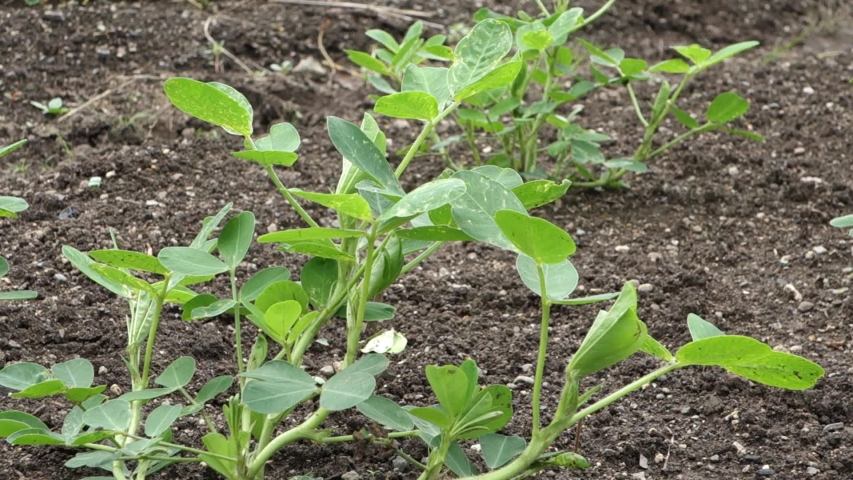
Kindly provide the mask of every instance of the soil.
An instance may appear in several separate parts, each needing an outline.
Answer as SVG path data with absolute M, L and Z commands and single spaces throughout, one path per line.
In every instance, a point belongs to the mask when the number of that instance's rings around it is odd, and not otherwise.
M 814 390 L 799 392 L 773 390 L 712 369 L 683 370 L 667 376 L 584 422 L 579 449 L 593 464 L 586 472 L 547 472 L 539 478 L 747 479 L 763 473 L 778 479 L 853 479 L 853 298 L 851 294 L 851 239 L 827 222 L 853 210 L 853 100 L 853 19 L 846 4 L 805 0 L 679 1 L 621 0 L 587 35 L 601 45 L 620 45 L 632 56 L 656 60 L 668 57 L 667 45 L 697 42 L 715 48 L 746 39 L 760 40 L 763 46 L 704 74 L 684 93 L 684 103 L 698 113 L 717 92 L 735 88 L 753 104 L 740 127 L 762 133 L 768 140 L 759 144 L 713 132 L 654 160 L 651 173 L 629 178 L 629 191 L 574 191 L 560 201 L 536 212 L 572 232 L 579 248 L 573 259 L 585 292 L 614 291 L 631 278 L 648 285 L 641 296 L 640 315 L 656 338 L 673 349 L 689 340 L 685 318 L 698 313 L 729 333 L 748 335 L 819 362 L 828 372 Z M 225 82 L 244 92 L 256 107 L 256 132 L 282 120 L 296 123 L 303 139 L 300 162 L 281 175 L 288 186 L 319 190 L 335 182 L 339 158 L 323 130 L 328 114 L 356 121 L 371 104 L 369 87 L 346 73 L 249 76 L 226 57 L 218 73 L 202 30 L 208 15 L 184 2 L 92 2 L 27 8 L 18 0 L 0 2 L 0 145 L 28 137 L 30 144 L 0 162 L 1 192 L 26 198 L 32 206 L 16 221 L 3 221 L 0 251 L 14 266 L 2 289 L 29 288 L 41 293 L 36 301 L 0 304 L 0 365 L 21 360 L 52 364 L 79 356 L 93 360 L 98 383 L 128 389 L 122 363 L 125 305 L 72 269 L 59 253 L 63 244 L 85 251 L 109 247 L 111 229 L 123 248 L 155 252 L 164 246 L 188 244 L 204 217 L 228 202 L 256 214 L 260 232 L 300 225 L 297 217 L 280 201 L 263 172 L 228 156 L 238 143 L 169 107 L 161 82 L 172 75 Z M 390 288 L 385 300 L 400 309 L 389 325 L 408 336 L 409 345 L 380 380 L 377 393 L 410 405 L 431 403 L 423 367 L 474 358 L 484 370 L 483 382 L 511 384 L 536 357 L 538 301 L 515 276 L 512 255 L 478 244 L 449 245 Z M 221 15 L 210 32 L 244 62 L 261 65 L 312 58 L 322 61 L 316 34 L 325 27 L 324 47 L 337 62 L 346 64 L 344 48 L 368 49 L 367 28 L 385 28 L 400 36 L 408 22 L 368 11 L 256 2 L 210 2 Z M 354 469 L 365 478 L 416 478 L 414 470 L 394 470 L 394 452 L 355 445 L 314 446 L 300 443 L 276 456 L 266 472 L 271 480 L 304 473 L 333 480 Z M 214 376 L 232 372 L 233 330 L 227 318 L 186 324 L 172 308 L 164 316 L 154 371 L 185 354 L 199 361 L 193 389 Z M 75 479 L 100 473 L 61 467 L 75 452 L 62 448 L 14 447 L 0 443 L 0 479 Z M 563 368 L 596 314 L 595 307 L 555 309 L 544 405 L 555 407 Z M 582 122 L 614 136 L 608 155 L 626 154 L 640 137 L 626 95 L 605 91 L 586 99 Z M 471 17 L 475 4 L 390 0 L 377 3 L 432 12 L 431 21 L 447 26 Z M 343 357 L 343 333 L 337 324 L 322 331 L 330 346 L 314 345 L 306 358 L 311 373 Z M 34 412 L 58 429 L 68 405 L 59 401 L 21 401 L 2 396 L 0 408 Z M 656 362 L 639 355 L 593 379 L 610 390 L 650 370 Z M 269 246 L 253 246 L 245 271 L 283 264 L 297 273 L 303 259 L 282 255 Z M 521 381 L 515 393 L 516 416 L 505 432 L 526 435 L 531 397 Z M 56 120 L 28 104 L 60 96 L 76 112 Z M 364 427 L 364 419 L 343 412 L 327 423 L 339 435 Z M 440 162 L 423 159 L 407 174 L 410 185 L 440 173 Z M 200 446 L 195 419 L 176 424 L 177 440 Z M 199 467 L 169 469 L 158 478 L 217 478 Z M 410 127 L 381 119 L 395 146 L 411 140 Z M 480 2 L 510 14 L 519 6 L 534 12 L 534 2 Z M 802 43 L 780 50 L 816 19 L 821 23 Z M 401 444 L 418 459 L 427 453 L 416 441 Z M 573 449 L 575 434 L 566 432 L 555 446 Z M 86 187 L 91 176 L 104 177 L 99 190 Z M 331 220 L 323 209 L 312 208 L 315 217 Z M 215 416 L 223 399 L 207 410 Z

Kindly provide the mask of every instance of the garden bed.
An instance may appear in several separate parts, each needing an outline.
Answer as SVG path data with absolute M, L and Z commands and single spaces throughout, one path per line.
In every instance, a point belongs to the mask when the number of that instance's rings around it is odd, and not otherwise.
M 820 363 L 828 372 L 813 391 L 777 391 L 710 368 L 685 370 L 670 375 L 583 423 L 579 450 L 593 465 L 583 473 L 542 473 L 542 478 L 615 478 L 642 473 L 652 478 L 841 478 L 853 471 L 853 300 L 851 296 L 851 240 L 828 220 L 853 211 L 853 85 L 853 19 L 841 11 L 790 51 L 777 51 L 807 26 L 813 2 L 802 0 L 751 1 L 706 5 L 701 0 L 669 2 L 622 0 L 586 36 L 602 46 L 621 46 L 631 55 L 656 61 L 670 56 L 665 46 L 697 42 L 714 49 L 740 40 L 759 39 L 763 46 L 706 73 L 683 94 L 684 103 L 699 111 L 718 92 L 736 88 L 753 106 L 740 125 L 766 136 L 762 144 L 711 132 L 654 160 L 650 174 L 628 177 L 631 191 L 572 191 L 561 200 L 536 212 L 570 232 L 579 246 L 574 259 L 585 293 L 611 292 L 633 278 L 642 284 L 639 314 L 655 337 L 672 349 L 688 341 L 687 313 L 701 314 L 729 333 L 746 335 Z M 0 144 L 28 137 L 29 145 L 1 161 L 1 194 L 24 197 L 31 205 L 18 221 L 3 220 L 0 251 L 14 266 L 2 290 L 25 287 L 41 293 L 35 301 L 0 304 L 0 364 L 26 360 L 50 365 L 79 356 L 93 360 L 97 383 L 129 389 L 122 362 L 125 304 L 75 271 L 59 252 L 63 244 L 85 251 L 110 247 L 113 229 L 122 248 L 152 252 L 191 241 L 202 219 L 228 202 L 256 214 L 260 233 L 300 225 L 298 217 L 280 200 L 261 168 L 229 157 L 239 141 L 219 135 L 170 106 L 161 83 L 172 75 L 229 83 L 256 104 L 255 129 L 261 132 L 277 121 L 294 122 L 303 138 L 300 161 L 281 175 L 287 186 L 319 190 L 336 182 L 340 160 L 324 129 L 327 114 L 356 122 L 371 104 L 369 87 L 343 70 L 334 76 L 310 71 L 253 78 L 225 58 L 225 72 L 216 73 L 202 30 L 208 14 L 182 2 L 116 3 L 92 2 L 87 6 L 67 5 L 50 8 L 1 7 Z M 410 342 L 378 382 L 377 394 L 418 406 L 431 403 L 423 367 L 474 358 L 484 371 L 485 384 L 514 384 L 516 417 L 505 431 L 523 434 L 529 423 L 530 394 L 517 379 L 536 361 L 538 300 L 517 278 L 510 253 L 480 245 L 456 244 L 444 248 L 389 289 L 384 300 L 399 308 L 395 319 L 382 325 L 404 333 Z M 365 11 L 284 5 L 222 2 L 217 9 L 235 8 L 213 25 L 210 33 L 241 59 L 263 64 L 321 59 L 316 36 L 322 27 L 329 55 L 349 68 L 343 48 L 368 49 L 367 29 L 379 27 L 401 34 L 407 25 L 399 19 Z M 356 445 L 296 446 L 276 456 L 266 473 L 273 480 L 304 473 L 333 480 L 354 469 L 364 478 L 415 478 L 413 470 L 399 470 L 393 451 Z M 191 355 L 199 362 L 194 387 L 217 375 L 232 374 L 232 329 L 229 318 L 185 324 L 178 309 L 167 311 L 158 343 L 158 371 L 180 355 Z M 640 137 L 627 95 L 602 90 L 585 100 L 581 123 L 614 136 L 607 150 L 614 157 L 631 151 Z M 544 405 L 555 407 L 565 364 L 595 317 L 596 307 L 560 307 L 554 312 Z M 14 447 L 0 442 L 0 479 L 72 479 L 85 475 L 61 466 L 74 452 L 61 448 Z M 313 374 L 343 357 L 345 338 L 339 324 L 322 331 L 330 346 L 312 345 L 305 364 Z M 14 400 L 3 395 L 0 408 L 34 412 L 57 428 L 68 407 L 63 403 Z M 651 369 L 654 361 L 638 356 L 596 378 L 609 390 Z M 392 2 L 397 7 L 436 11 L 431 20 L 446 25 L 468 19 L 473 11 L 436 2 Z M 246 260 L 250 266 L 284 265 L 296 272 L 303 259 L 255 244 Z M 105 91 L 109 93 L 66 118 L 50 119 L 28 104 L 60 96 L 72 110 Z M 402 180 L 415 184 L 442 171 L 441 161 L 420 158 Z M 326 423 L 342 436 L 364 427 L 364 417 L 337 413 Z M 410 142 L 412 129 L 403 122 L 380 119 L 394 146 Z M 169 469 L 159 478 L 218 478 L 212 472 L 184 466 Z M 176 438 L 200 446 L 194 419 L 176 423 Z M 427 451 L 414 440 L 402 444 L 418 459 Z M 565 433 L 556 446 L 572 448 L 576 437 Z M 331 213 L 313 207 L 314 217 L 332 221 Z M 103 177 L 101 188 L 88 188 L 92 176 Z

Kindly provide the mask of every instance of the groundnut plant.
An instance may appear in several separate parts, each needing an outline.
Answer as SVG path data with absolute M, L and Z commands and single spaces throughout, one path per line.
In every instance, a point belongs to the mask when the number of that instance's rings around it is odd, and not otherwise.
M 233 212 L 230 204 L 205 220 L 190 245 L 163 247 L 155 256 L 116 248 L 83 252 L 66 245 L 62 253 L 81 272 L 128 303 L 127 346 L 123 356 L 129 372 L 129 392 L 109 395 L 102 385 L 93 385 L 93 365 L 81 358 L 47 366 L 24 362 L 7 365 L 0 373 L 0 383 L 18 398 L 62 397 L 70 405 L 63 425 L 49 426 L 28 412 L 0 412 L 0 434 L 13 445 L 59 445 L 81 451 L 67 463 L 68 468 L 95 467 L 120 480 L 144 478 L 180 462 L 199 462 L 229 480 L 262 480 L 267 465 L 281 451 L 300 443 L 368 442 L 392 448 L 416 467 L 424 480 L 453 477 L 492 479 L 522 478 L 545 469 L 585 468 L 589 462 L 575 453 L 550 449 L 557 438 L 576 423 L 669 372 L 692 365 L 719 367 L 759 383 L 786 389 L 810 389 L 824 373 L 821 367 L 801 357 L 775 351 L 755 339 L 724 333 L 695 315 L 687 319 L 693 340 L 673 354 L 649 335 L 646 325 L 637 317 L 637 293 L 629 283 L 619 293 L 573 298 L 579 275 L 569 260 L 576 246 L 569 234 L 546 220 L 530 215 L 530 210 L 560 198 L 568 186 L 541 179 L 525 183 L 515 170 L 492 165 L 445 173 L 406 192 L 399 181 L 439 121 L 467 100 L 515 78 L 494 73 L 492 42 L 461 43 L 450 71 L 418 70 L 418 88 L 380 98 L 376 109 L 396 117 L 420 119 L 423 128 L 395 169 L 386 157 L 386 137 L 370 114 L 358 125 L 333 116 L 326 120 L 329 137 L 342 158 L 339 182 L 315 193 L 286 186 L 277 173 L 298 161 L 299 134 L 287 123 L 273 125 L 266 137 L 253 134 L 252 107 L 243 95 L 226 85 L 176 77 L 165 82 L 165 92 L 176 108 L 243 138 L 242 147 L 232 155 L 264 169 L 278 192 L 301 218 L 301 225 L 255 237 L 256 219 L 250 211 Z M 516 268 L 524 284 L 541 299 L 541 329 L 531 404 L 532 422 L 524 437 L 501 433 L 514 414 L 512 393 L 505 385 L 482 385 L 475 358 L 456 365 L 430 365 L 424 371 L 437 403 L 406 407 L 375 393 L 377 378 L 390 364 L 383 352 L 400 351 L 405 341 L 392 333 L 381 343 L 365 337 L 365 323 L 392 319 L 396 307 L 375 301 L 384 290 L 447 242 L 481 242 L 517 255 Z M 197 368 L 193 357 L 174 358 L 162 371 L 152 367 L 159 328 L 168 305 L 179 305 L 185 322 L 223 316 L 234 320 L 234 366 L 195 390 L 189 387 Z M 542 415 L 541 403 L 551 309 L 614 300 L 607 310 L 601 310 L 574 356 L 563 360 L 564 372 L 557 409 Z M 322 327 L 345 330 L 345 355 L 338 371 L 324 381 L 303 364 Z M 584 379 L 636 354 L 659 358 L 659 368 L 609 393 Z M 268 266 L 241 283 L 240 266 L 253 242 L 276 245 L 283 254 L 310 257 L 297 276 L 282 266 Z M 359 432 L 333 432 L 327 420 L 341 412 L 355 410 L 376 426 Z M 199 445 L 177 443 L 172 426 L 184 417 L 194 417 L 204 430 Z M 322 227 L 299 202 L 311 202 L 335 211 L 336 227 Z M 401 450 L 395 439 L 420 438 L 429 453 L 425 460 Z M 217 277 L 227 278 L 231 293 L 223 297 L 205 293 L 205 284 Z M 461 445 L 478 442 L 483 460 L 470 460 Z M 247 328 L 257 335 L 253 346 L 243 345 Z M 223 422 L 212 416 L 214 398 L 221 407 Z
M 749 103 L 733 91 L 719 93 L 708 105 L 701 120 L 676 105 L 689 83 L 705 70 L 759 44 L 753 41 L 734 44 L 714 52 L 698 45 L 672 46 L 676 57 L 651 65 L 645 60 L 629 57 L 621 47 L 603 49 L 580 37 L 580 31 L 595 22 L 617 2 L 610 0 L 588 16 L 582 7 L 569 8 L 569 1 L 559 0 L 551 10 L 539 1 L 540 13 L 534 17 L 522 11 L 514 18 L 483 8 L 474 14 L 474 26 L 452 51 L 444 45 L 444 35 L 421 39 L 422 25 L 416 22 L 399 43 L 390 33 L 376 29 L 366 33 L 380 45 L 372 52 L 348 51 L 350 60 L 363 68 L 371 85 L 392 97 L 426 102 L 424 93 L 434 98 L 440 111 L 445 104 L 454 106 L 448 113 L 460 133 L 441 138 L 432 131 L 421 154 L 440 155 L 450 167 L 459 168 L 459 162 L 453 159 L 453 144 L 464 144 L 473 164 L 511 167 L 527 178 L 570 179 L 576 187 L 626 186 L 621 180 L 629 172 L 647 172 L 649 160 L 696 135 L 717 130 L 760 141 L 761 135 L 736 127 L 736 121 L 748 111 Z M 631 107 L 644 132 L 632 155 L 607 159 L 601 147 L 612 139 L 600 129 L 582 127 L 583 98 L 602 88 L 624 88 L 631 102 Z M 427 121 L 435 119 L 398 111 L 388 112 L 389 98 L 379 98 L 375 111 L 389 116 Z M 449 91 L 446 86 L 473 77 L 480 77 L 482 89 L 470 96 L 466 90 Z M 659 129 L 672 117 L 683 127 L 682 133 L 660 143 Z M 638 99 L 637 87 L 658 90 L 647 106 Z

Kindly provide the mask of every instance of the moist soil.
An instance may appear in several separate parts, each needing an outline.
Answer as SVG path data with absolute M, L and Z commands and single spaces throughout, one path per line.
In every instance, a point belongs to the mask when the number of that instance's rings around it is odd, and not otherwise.
M 582 293 L 614 291 L 630 279 L 643 284 L 638 312 L 656 338 L 673 349 L 689 340 L 686 315 L 698 313 L 729 333 L 747 335 L 820 363 L 828 373 L 812 391 L 777 391 L 710 368 L 676 371 L 585 421 L 577 444 L 592 466 L 584 472 L 546 472 L 539 478 L 640 479 L 853 478 L 853 400 L 851 239 L 827 224 L 831 218 L 853 211 L 853 85 L 853 22 L 846 4 L 803 0 L 677 1 L 622 0 L 585 35 L 602 46 L 622 46 L 629 55 L 655 61 L 672 56 L 666 46 L 697 42 L 713 48 L 748 39 L 760 40 L 763 46 L 702 75 L 683 95 L 685 106 L 699 113 L 718 92 L 737 89 L 753 106 L 739 127 L 761 133 L 767 140 L 760 144 L 712 132 L 655 159 L 649 173 L 629 178 L 630 190 L 571 191 L 564 199 L 535 212 L 571 232 L 579 247 L 572 261 L 580 272 Z M 24 197 L 32 206 L 17 220 L 3 220 L 0 250 L 14 266 L 2 289 L 30 288 L 40 293 L 38 300 L 0 304 L 0 366 L 20 360 L 51 364 L 80 356 L 91 360 L 99 373 L 95 381 L 117 392 L 130 388 L 122 365 L 125 305 L 75 271 L 59 252 L 63 244 L 85 251 L 110 247 L 112 230 L 122 248 L 151 252 L 190 242 L 202 220 L 228 202 L 257 215 L 260 233 L 301 225 L 260 169 L 228 156 L 239 142 L 171 108 L 162 92 L 162 80 L 175 75 L 228 83 L 244 93 L 255 106 L 255 130 L 261 132 L 280 120 L 296 123 L 303 139 L 300 162 L 280 175 L 287 186 L 322 190 L 335 183 L 340 161 L 325 132 L 324 118 L 330 114 L 355 121 L 371 106 L 370 91 L 346 61 L 345 48 L 368 49 L 367 28 L 384 28 L 400 36 L 409 21 L 373 11 L 259 2 L 220 2 L 204 13 L 185 2 L 93 2 L 29 8 L 17 1 L 0 2 L 0 144 L 28 137 L 30 144 L 0 162 L 2 194 Z M 433 403 L 423 372 L 425 365 L 477 360 L 486 383 L 513 384 L 516 416 L 505 433 L 528 435 L 530 391 L 519 377 L 536 361 L 538 302 L 515 275 L 512 255 L 483 245 L 457 244 L 447 246 L 387 290 L 385 301 L 399 308 L 395 319 L 384 324 L 406 334 L 410 344 L 379 380 L 377 393 L 410 406 Z M 416 478 L 416 471 L 400 467 L 392 450 L 355 444 L 317 446 L 299 443 L 276 455 L 267 470 L 268 479 L 285 479 L 301 473 L 333 480 L 353 470 L 365 478 Z M 156 349 L 155 373 L 180 355 L 193 355 L 199 364 L 192 388 L 217 375 L 233 373 L 233 329 L 228 318 L 185 324 L 174 307 L 165 312 Z M 630 152 L 641 136 L 625 93 L 607 90 L 585 99 L 581 123 L 614 136 L 607 153 L 613 158 Z M 564 366 L 595 316 L 596 307 L 555 308 L 546 370 L 545 411 L 555 408 Z M 0 479 L 77 479 L 100 472 L 61 467 L 75 453 L 65 448 L 16 447 L 0 445 Z M 324 48 L 346 70 L 252 76 L 224 56 L 218 71 L 203 32 L 205 20 L 218 11 L 209 33 L 251 68 L 322 58 L 316 36 L 324 28 Z M 429 20 L 447 27 L 466 20 L 480 4 L 394 1 L 379 4 L 430 12 Z M 343 357 L 343 327 L 337 323 L 320 332 L 329 345 L 314 344 L 307 355 L 306 368 L 313 374 Z M 589 380 L 611 390 L 653 369 L 656 362 L 640 355 Z M 39 403 L 1 396 L 0 409 L 32 411 L 56 429 L 70 406 L 56 398 Z M 247 258 L 244 274 L 275 264 L 297 271 L 303 260 L 256 244 Z M 440 159 L 422 158 L 404 176 L 408 189 L 442 171 Z M 59 96 L 75 112 L 59 119 L 47 117 L 29 104 Z M 363 417 L 341 412 L 326 424 L 342 436 L 367 426 Z M 412 140 L 412 125 L 381 118 L 382 125 L 397 148 Z M 200 446 L 197 419 L 183 419 L 174 426 L 178 442 Z M 157 478 L 218 478 L 199 467 L 178 466 Z M 423 446 L 411 439 L 400 446 L 418 459 L 427 454 Z M 507 14 L 519 8 L 518 2 L 483 2 Z M 574 449 L 576 433 L 566 432 L 554 446 Z M 802 30 L 818 24 L 803 41 L 785 49 Z M 308 206 L 314 217 L 331 223 L 329 212 Z M 221 422 L 221 397 L 207 411 Z M 104 178 L 100 189 L 86 187 L 92 176 Z M 521 2 L 520 7 L 534 13 L 534 2 Z

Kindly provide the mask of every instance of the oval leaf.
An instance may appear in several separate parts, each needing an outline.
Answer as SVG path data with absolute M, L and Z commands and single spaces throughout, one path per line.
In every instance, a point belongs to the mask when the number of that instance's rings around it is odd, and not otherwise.
M 235 133 L 249 138 L 253 132 L 252 123 L 252 112 L 245 107 L 245 103 L 237 100 L 226 92 L 216 86 L 187 78 L 171 78 L 165 82 L 164 87 L 165 92 L 172 104 L 185 113 L 202 120 L 224 128 L 231 133 Z
M 736 92 L 724 92 L 716 97 L 712 102 L 706 113 L 706 117 L 709 122 L 721 124 L 729 122 L 741 116 L 749 110 L 749 103 L 741 97 Z
M 246 255 L 250 246 L 254 234 L 255 222 L 255 218 L 252 213 L 246 211 L 239 214 L 233 218 L 224 226 L 219 238 L 218 244 L 218 248 L 221 255 L 226 264 L 232 269 L 236 268 Z
M 159 252 L 158 258 L 163 265 L 171 271 L 178 274 L 192 276 L 198 276 L 215 275 L 224 272 L 228 270 L 228 266 L 220 260 L 210 254 L 198 249 L 187 247 L 166 247 Z
M 417 91 L 411 91 L 407 92 L 402 92 L 384 96 L 378 99 L 374 108 L 375 112 L 394 118 L 430 121 L 438 116 L 439 110 L 438 102 L 435 97 L 428 93 Z
M 501 210 L 495 213 L 495 221 L 509 240 L 522 252 L 535 260 L 538 264 L 556 264 L 565 261 L 567 257 L 575 252 L 576 247 L 574 242 L 567 232 L 544 219 L 530 216 L 524 213 L 507 210 Z

